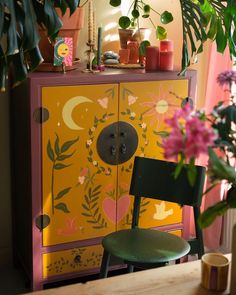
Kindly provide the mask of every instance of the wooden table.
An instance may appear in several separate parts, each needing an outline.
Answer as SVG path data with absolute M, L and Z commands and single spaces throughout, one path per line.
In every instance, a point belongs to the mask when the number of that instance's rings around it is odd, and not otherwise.
M 41 295 L 110 295 L 114 294 L 121 295 L 123 294 L 128 295 L 172 295 L 198 295 L 229 294 L 229 288 L 224 292 L 214 292 L 206 290 L 200 286 L 200 280 L 201 274 L 200 270 L 201 264 L 200 260 L 189 262 L 176 265 L 172 265 L 159 268 L 132 273 L 108 278 L 91 281 L 84 284 L 80 283 L 62 287 L 29 293 L 26 294 Z M 230 259 L 231 259 L 231 255 L 225 255 Z

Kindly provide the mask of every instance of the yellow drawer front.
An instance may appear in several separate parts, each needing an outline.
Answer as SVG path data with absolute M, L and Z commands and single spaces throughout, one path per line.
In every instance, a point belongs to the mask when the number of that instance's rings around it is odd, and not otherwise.
M 78 248 L 74 248 L 69 250 L 53 252 L 51 253 L 43 254 L 43 277 L 46 278 L 52 276 L 68 273 L 80 271 L 100 267 L 103 251 L 103 247 L 100 245 L 96 245 L 94 246 L 84 247 Z

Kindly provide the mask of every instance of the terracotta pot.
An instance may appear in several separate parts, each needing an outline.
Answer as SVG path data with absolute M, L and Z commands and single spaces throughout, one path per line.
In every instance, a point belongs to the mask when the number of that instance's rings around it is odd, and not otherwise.
M 141 28 L 137 29 L 134 33 L 132 37 L 132 40 L 137 41 L 140 43 L 145 40 L 148 40 L 149 41 L 152 30 L 149 28 Z
M 127 42 L 131 40 L 133 35 L 135 31 L 134 29 L 118 29 L 120 42 L 120 48 L 125 49 L 127 48 Z
M 77 46 L 80 30 L 83 28 L 84 22 L 84 9 L 80 7 L 78 7 L 74 13 L 70 16 L 69 9 L 67 9 L 65 14 L 62 16 L 61 10 L 59 8 L 55 8 L 56 11 L 58 15 L 62 21 L 63 25 L 59 32 L 58 36 L 63 37 L 71 37 L 73 40 L 73 49 L 72 58 L 73 62 L 76 58 Z M 47 35 L 47 33 L 45 30 L 39 29 L 39 31 L 41 38 L 39 45 L 40 50 L 45 62 L 48 63 L 53 63 L 54 55 L 54 48 L 53 44 L 49 42 Z

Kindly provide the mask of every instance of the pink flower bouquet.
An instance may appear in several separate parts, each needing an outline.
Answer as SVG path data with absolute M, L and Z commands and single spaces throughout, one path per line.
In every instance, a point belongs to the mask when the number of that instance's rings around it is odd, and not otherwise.
M 170 129 L 168 136 L 163 141 L 164 155 L 166 159 L 173 159 L 178 162 L 174 177 L 178 177 L 179 173 L 186 163 L 188 163 L 188 178 L 191 184 L 194 184 L 196 175 L 195 166 L 195 160 L 201 155 L 208 155 L 209 159 L 207 172 L 210 179 L 211 185 L 207 190 L 207 192 L 211 189 L 218 183 L 224 180 L 231 186 L 225 199 L 208 208 L 202 215 L 199 221 L 202 227 L 206 227 L 211 224 L 218 215 L 222 215 L 230 208 L 236 208 L 236 173 L 235 168 L 236 160 L 236 113 L 235 94 L 232 93 L 232 87 L 236 80 L 236 72 L 232 70 L 225 71 L 218 76 L 217 81 L 229 94 L 229 103 L 226 105 L 222 102 L 215 106 L 210 114 L 198 111 L 193 111 L 188 103 L 183 109 L 177 110 L 172 118 L 167 119 L 166 122 Z

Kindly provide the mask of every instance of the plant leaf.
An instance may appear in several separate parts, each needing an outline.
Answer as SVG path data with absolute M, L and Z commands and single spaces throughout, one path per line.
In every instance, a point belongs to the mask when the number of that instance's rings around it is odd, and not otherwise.
M 161 14 L 161 18 L 160 19 L 162 24 L 167 24 L 173 21 L 173 17 L 171 13 L 167 11 L 165 11 Z
M 167 33 L 165 28 L 161 26 L 157 26 L 156 31 L 156 35 L 157 39 L 162 40 L 167 38 Z
M 119 18 L 119 25 L 122 29 L 126 29 L 130 26 L 131 22 L 130 18 L 126 16 L 123 16 Z
M 70 213 L 70 211 L 68 209 L 66 204 L 64 203 L 60 203 L 56 205 L 55 204 L 54 208 L 62 211 L 65 213 Z
M 111 6 L 116 7 L 120 5 L 121 4 L 121 0 L 110 0 L 110 2 L 109 2 Z
M 70 166 L 71 165 L 66 165 L 62 163 L 56 163 L 58 164 L 54 165 L 54 169 L 59 170 L 63 169 Z
M 71 189 L 71 187 L 67 187 L 69 188 L 66 188 L 59 192 L 55 198 L 55 200 L 57 200 L 61 198 L 67 194 Z
M 79 137 L 78 137 L 74 140 L 68 141 L 63 144 L 61 148 L 61 151 L 62 153 L 66 151 L 75 143 L 79 140 Z
M 212 206 L 207 208 L 201 215 L 198 221 L 198 223 L 201 228 L 205 228 L 212 224 L 216 217 L 221 216 L 229 209 L 229 207 L 226 201 L 221 201 Z
M 50 140 L 48 140 L 47 149 L 47 154 L 51 161 L 53 162 L 55 158 L 54 156 L 54 152 L 51 146 L 51 144 Z

